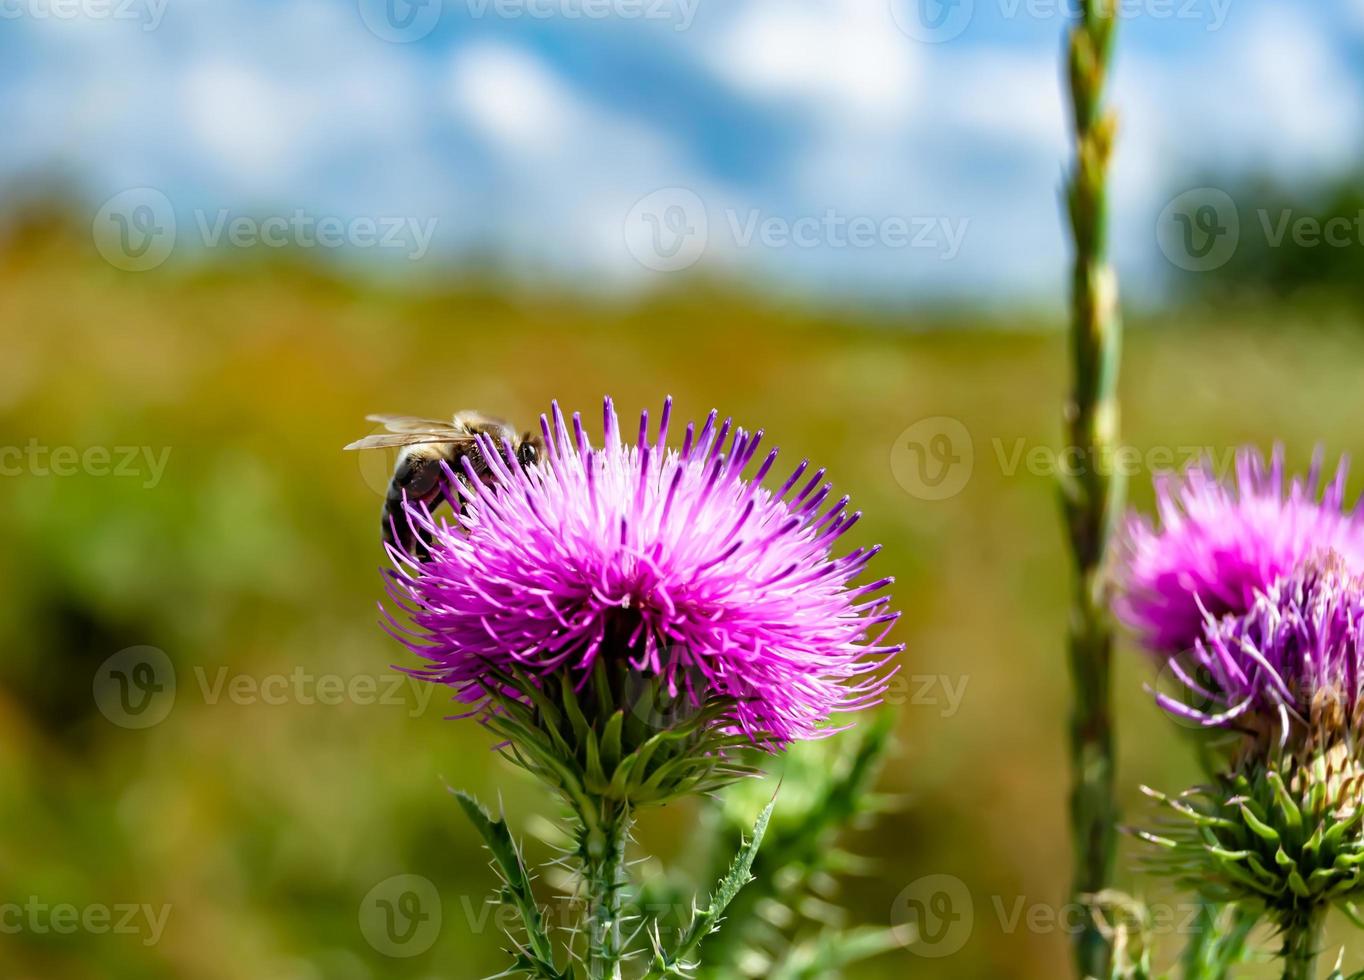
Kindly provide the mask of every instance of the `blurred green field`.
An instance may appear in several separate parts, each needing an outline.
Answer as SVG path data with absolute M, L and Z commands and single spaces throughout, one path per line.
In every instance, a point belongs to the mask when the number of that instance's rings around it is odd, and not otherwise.
M 594 416 L 607 392 L 627 414 L 673 395 L 683 418 L 716 408 L 766 432 L 791 464 L 809 455 L 866 514 L 852 538 L 886 545 L 877 571 L 896 575 L 905 683 L 897 688 L 898 748 L 880 783 L 903 804 L 854 840 L 878 871 L 845 882 L 842 895 L 858 920 L 889 925 L 897 895 L 925 874 L 957 877 L 971 898 L 972 924 L 963 946 L 946 958 L 900 951 L 853 970 L 850 977 L 1059 977 L 1067 967 L 1067 935 L 1055 922 L 1067 889 L 1064 621 L 1068 586 L 1052 476 L 1034 461 L 1057 443 L 1067 360 L 1063 334 L 1042 319 L 928 319 L 808 311 L 700 285 L 639 302 L 592 300 L 458 279 L 439 289 L 357 284 L 284 261 L 120 274 L 59 237 L 21 243 L 0 254 L 0 447 L 143 447 L 168 454 L 164 473 L 41 475 L 29 461 L 0 481 L 0 632 L 6 654 L 0 665 L 0 903 L 169 908 L 162 932 L 13 927 L 20 917 L 0 918 L 0 976 L 19 978 L 474 978 L 501 970 L 498 936 L 478 912 L 493 876 L 443 784 L 502 800 L 515 828 L 555 808 L 527 778 L 498 761 L 478 725 L 447 721 L 440 693 L 389 680 L 400 651 L 374 624 L 381 591 L 377 526 L 383 463 L 340 452 L 373 410 L 438 415 L 473 406 L 529 421 L 553 399 Z M 1233 318 L 1213 311 L 1132 325 L 1121 385 L 1128 441 L 1181 459 L 1194 448 L 1283 441 L 1298 465 L 1320 441 L 1330 454 L 1364 449 L 1357 417 L 1364 323 L 1347 312 L 1270 308 Z M 1130 820 L 1143 814 L 1138 784 L 1179 790 L 1197 775 L 1177 732 L 1140 691 L 1147 669 L 1127 643 L 1117 676 L 1123 801 Z M 434 946 L 417 957 L 389 958 L 365 941 L 357 911 L 375 885 L 404 872 L 427 876 L 440 890 L 445 918 Z M 111 654 L 141 644 L 164 650 L 178 679 L 170 714 L 145 730 L 112 725 L 92 697 L 93 677 Z M 947 499 L 929 500 L 891 466 L 911 425 L 937 417 L 959 420 L 969 435 L 969 479 Z M 642 814 L 640 841 L 665 857 L 683 853 L 696 822 L 689 806 Z M 1181 901 L 1131 870 L 1137 847 L 1126 843 L 1120 884 L 1162 903 Z M 1364 944 L 1337 921 L 1331 935 L 1364 957 Z M 1133 501 L 1149 506 L 1149 479 L 1133 478 Z

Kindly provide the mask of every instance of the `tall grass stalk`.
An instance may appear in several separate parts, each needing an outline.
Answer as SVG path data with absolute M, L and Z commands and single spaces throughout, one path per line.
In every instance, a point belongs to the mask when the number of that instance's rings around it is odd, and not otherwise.
M 1070 31 L 1067 55 L 1076 151 L 1065 191 L 1074 247 L 1071 338 L 1073 385 L 1065 409 L 1066 441 L 1085 463 L 1063 483 L 1063 502 L 1075 573 L 1068 629 L 1068 652 L 1075 695 L 1071 725 L 1072 787 L 1070 803 L 1074 854 L 1073 899 L 1082 902 L 1106 888 L 1113 862 L 1116 818 L 1110 684 L 1112 637 L 1103 566 L 1114 517 L 1123 496 L 1123 481 L 1101 462 L 1109 458 L 1119 439 L 1119 415 L 1116 391 L 1121 334 L 1116 278 L 1106 256 L 1107 178 L 1115 128 L 1114 116 L 1102 106 L 1115 26 L 1115 0 L 1081 0 L 1079 16 Z M 1110 953 L 1107 941 L 1093 920 L 1074 940 L 1077 966 L 1081 977 L 1107 977 Z

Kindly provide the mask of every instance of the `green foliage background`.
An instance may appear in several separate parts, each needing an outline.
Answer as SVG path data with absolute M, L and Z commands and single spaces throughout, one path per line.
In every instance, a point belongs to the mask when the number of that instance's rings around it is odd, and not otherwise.
M 381 589 L 376 525 L 385 461 L 340 452 L 372 410 L 438 415 L 473 405 L 529 421 L 553 398 L 594 418 L 605 392 L 628 414 L 673 394 L 683 418 L 717 407 L 782 447 L 787 464 L 816 459 L 865 514 L 852 543 L 884 543 L 876 571 L 895 575 L 903 655 L 895 751 L 877 786 L 903 802 L 847 841 L 872 867 L 842 885 L 855 921 L 890 926 L 897 894 L 925 874 L 955 875 L 972 895 L 974 926 L 961 951 L 939 960 L 901 949 L 852 970 L 851 977 L 1058 977 L 1069 962 L 1065 932 L 1045 922 L 1067 893 L 1065 678 L 1062 647 L 1067 575 L 1053 479 L 1043 466 L 1008 468 L 1020 446 L 1036 460 L 1058 444 L 1066 359 L 1061 326 L 1042 317 L 893 316 L 795 307 L 696 282 L 640 301 L 599 300 L 457 276 L 438 286 L 364 285 L 280 257 L 125 274 L 102 264 L 79 238 L 47 233 L 16 237 L 0 255 L 0 445 L 170 447 L 164 478 L 4 476 L 0 490 L 0 901 L 171 904 L 164 937 L 21 932 L 0 936 L 0 977 L 473 978 L 501 969 L 498 936 L 479 908 L 494 879 L 444 783 L 502 802 L 516 831 L 555 808 L 527 778 L 498 761 L 478 725 L 445 721 L 441 693 L 403 684 L 396 704 L 267 702 L 211 695 L 219 677 L 380 678 L 381 691 L 402 651 L 375 626 Z M 1132 324 L 1121 388 L 1129 443 L 1175 454 L 1283 439 L 1298 466 L 1319 440 L 1330 454 L 1364 448 L 1357 416 L 1364 334 L 1350 309 L 1324 305 L 1308 311 L 1266 307 L 1230 319 L 1211 309 Z M 1179 734 L 1140 690 L 1149 673 L 1130 643 L 1123 646 L 1117 683 L 1123 805 L 1131 819 L 1143 815 L 1138 783 L 1176 791 L 1197 777 Z M 357 925 L 359 903 L 376 882 L 407 871 L 430 877 L 442 894 L 445 921 L 435 947 L 413 959 L 389 959 L 368 946 Z M 91 678 L 109 655 L 139 643 L 162 648 L 177 668 L 176 704 L 165 722 L 141 732 L 112 726 L 95 708 Z M 940 502 L 915 498 L 891 471 L 892 447 L 913 422 L 938 415 L 961 420 L 972 438 L 972 473 L 961 492 Z M 638 833 L 643 848 L 683 864 L 703 825 L 691 805 L 643 813 Z M 1131 871 L 1136 846 L 1124 844 L 1122 885 L 1161 903 L 1181 901 Z M 958 711 L 948 711 L 937 676 L 965 689 Z M 1150 507 L 1149 478 L 1133 475 L 1136 504 Z M 1161 960 L 1173 959 L 1180 936 L 1163 935 Z M 1364 949 L 1342 922 L 1331 937 Z M 529 837 L 530 858 L 547 858 L 548 847 Z

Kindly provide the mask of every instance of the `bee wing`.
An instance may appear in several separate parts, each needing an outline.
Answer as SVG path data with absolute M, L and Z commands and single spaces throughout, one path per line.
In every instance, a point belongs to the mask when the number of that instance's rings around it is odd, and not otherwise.
M 474 410 L 463 410 L 454 415 L 453 425 L 467 430 L 496 432 L 501 431 L 509 432 L 514 431 L 511 425 L 506 420 Z
M 428 432 L 382 433 L 370 435 L 346 445 L 343 450 L 358 450 L 401 447 L 422 444 L 435 444 L 474 443 L 469 436 L 452 431 L 447 433 Z
M 372 414 L 365 417 L 369 421 L 383 424 L 390 432 L 407 433 L 416 433 L 447 432 L 457 429 L 452 420 L 442 420 L 422 418 L 396 414 Z

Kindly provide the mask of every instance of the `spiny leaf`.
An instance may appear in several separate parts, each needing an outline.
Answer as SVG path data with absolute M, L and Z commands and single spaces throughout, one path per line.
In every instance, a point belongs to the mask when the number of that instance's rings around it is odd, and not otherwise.
M 716 929 L 725 910 L 739 892 L 751 879 L 751 869 L 763 840 L 776 802 L 775 798 L 766 805 L 758 818 L 749 841 L 740 848 L 727 872 L 718 883 L 706 908 L 696 912 L 690 925 L 671 951 L 656 950 L 653 965 L 645 980 L 660 980 L 664 978 L 685 976 L 704 938 Z
M 570 980 L 570 976 L 560 972 L 555 965 L 553 948 L 545 929 L 542 915 L 533 895 L 531 881 L 505 820 L 493 820 L 487 810 L 473 797 L 466 792 L 454 790 L 454 794 L 461 808 L 479 833 L 492 856 L 505 885 L 500 898 L 516 908 L 521 917 L 529 948 L 521 951 L 515 968 L 546 980 Z

